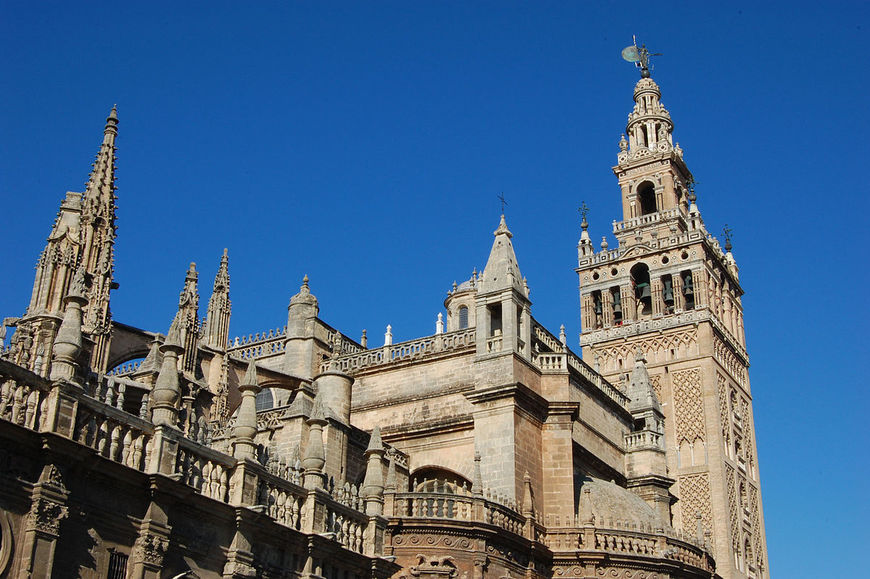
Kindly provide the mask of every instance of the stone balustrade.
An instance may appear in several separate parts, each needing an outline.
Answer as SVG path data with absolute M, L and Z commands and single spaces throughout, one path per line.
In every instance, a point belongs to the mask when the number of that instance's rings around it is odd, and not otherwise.
M 629 398 L 606 380 L 598 373 L 584 362 L 569 349 L 557 341 L 558 350 L 551 352 L 539 352 L 533 354 L 533 362 L 543 372 L 562 372 L 573 370 L 584 378 L 606 396 L 623 408 L 627 408 Z
M 149 475 L 162 475 L 193 489 L 196 493 L 222 503 L 261 509 L 279 524 L 295 529 L 330 536 L 346 548 L 359 553 L 379 555 L 372 550 L 381 543 L 373 537 L 384 532 L 386 519 L 371 519 L 365 512 L 365 504 L 356 487 L 350 485 L 310 490 L 301 487 L 300 468 L 272 469 L 251 461 L 241 461 L 190 438 L 176 428 L 156 426 L 146 419 L 124 410 L 124 392 L 134 382 L 113 376 L 94 376 L 83 388 L 70 383 L 54 383 L 4 360 L 0 360 L 0 419 L 35 432 L 54 432 L 90 449 L 96 454 L 110 461 Z M 312 529 L 301 529 L 306 517 L 313 522 Z M 231 495 L 231 481 L 243 488 Z
M 543 543 L 557 555 L 561 552 L 580 553 L 599 553 L 640 556 L 678 561 L 686 565 L 711 572 L 714 568 L 713 559 L 709 551 L 695 540 L 682 537 L 672 529 L 653 529 L 648 527 L 634 528 L 622 528 L 598 527 L 592 524 L 569 527 L 547 527 Z
M 107 374 L 113 376 L 122 376 L 131 374 L 137 371 L 141 365 L 144 360 L 135 360 L 120 364 L 110 370 Z
M 551 352 L 555 352 L 557 353 L 565 351 L 566 347 L 559 339 L 554 336 L 543 327 L 537 323 L 534 323 L 533 328 L 533 337 L 546 346 Z
M 640 226 L 645 226 L 679 217 L 683 217 L 682 213 L 679 208 L 675 208 L 636 217 L 626 220 L 618 222 L 614 220 L 613 227 L 613 233 L 616 234 L 627 229 L 633 229 Z
M 471 522 L 484 522 L 518 535 L 523 535 L 525 527 L 530 521 L 510 507 L 485 498 L 468 494 L 432 491 L 434 492 L 416 492 L 394 493 L 393 498 L 393 516 L 413 518 L 442 519 Z
M 423 338 L 343 355 L 322 364 L 321 370 L 326 371 L 332 363 L 336 363 L 340 371 L 348 373 L 392 363 L 411 361 L 439 354 L 473 348 L 475 343 L 475 332 L 473 327 L 453 332 L 441 334 L 437 334 Z
M 663 448 L 662 442 L 663 436 L 662 434 L 647 430 L 643 431 L 627 433 L 624 437 L 624 443 L 626 451 L 636 448 L 649 447 Z

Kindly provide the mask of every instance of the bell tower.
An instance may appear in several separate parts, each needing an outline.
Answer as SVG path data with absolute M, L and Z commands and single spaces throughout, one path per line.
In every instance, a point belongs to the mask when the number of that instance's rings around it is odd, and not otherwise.
M 769 577 L 748 371 L 749 363 L 743 329 L 742 290 L 729 241 L 724 247 L 707 231 L 696 203 L 693 180 L 678 143 L 673 140 L 673 121 L 662 103 L 660 87 L 650 78 L 646 60 L 634 91 L 634 107 L 629 116 L 625 134 L 621 137 L 614 171 L 621 191 L 622 220 L 612 222 L 617 246 L 611 249 L 604 238 L 599 249 L 593 247 L 585 215 L 578 252 L 583 358 L 594 364 L 609 381 L 628 387 L 631 372 L 640 358 L 645 357 L 650 382 L 664 414 L 667 476 L 677 481 L 670 489 L 678 500 L 674 506 L 672 525 L 694 536 L 699 519 L 715 554 L 718 574 L 726 578 Z

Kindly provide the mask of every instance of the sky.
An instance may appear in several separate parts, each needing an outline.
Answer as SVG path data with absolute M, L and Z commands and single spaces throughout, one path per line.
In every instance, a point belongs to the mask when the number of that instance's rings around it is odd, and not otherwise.
M 170 324 L 189 261 L 198 263 L 203 313 L 223 248 L 229 248 L 233 336 L 263 331 L 286 324 L 286 306 L 307 273 L 323 320 L 355 338 L 365 328 L 375 345 L 391 323 L 395 342 L 431 334 L 448 289 L 485 265 L 503 194 L 518 261 L 531 289 L 532 314 L 554 333 L 564 323 L 572 349 L 579 351 L 579 303 L 575 268 L 581 201 L 589 206 L 590 234 L 615 246 L 610 224 L 621 217 L 619 190 L 612 172 L 638 74 L 619 54 L 635 35 L 655 53 L 653 76 L 675 123 L 674 135 L 697 182 L 698 204 L 708 229 L 718 236 L 727 222 L 740 269 L 770 565 L 773 577 L 833 576 L 864 566 L 861 548 L 868 540 L 866 385 L 868 301 L 860 297 L 870 285 L 864 241 L 868 230 L 867 107 L 868 2 L 707 3 L 525 2 L 5 2 L 0 3 L 0 196 L 5 250 L 0 253 L 0 317 L 22 315 L 30 298 L 35 263 L 66 190 L 83 191 L 109 109 L 118 105 L 118 230 L 112 310 L 116 320 L 164 333 Z

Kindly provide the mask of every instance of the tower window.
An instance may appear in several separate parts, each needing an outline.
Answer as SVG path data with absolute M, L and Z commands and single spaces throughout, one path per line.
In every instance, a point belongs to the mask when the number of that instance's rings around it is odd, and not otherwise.
M 502 333 L 502 311 L 501 304 L 495 304 L 487 306 L 490 316 L 490 336 L 500 336 Z
M 693 281 L 693 276 L 691 271 L 683 271 L 680 275 L 682 279 L 682 290 L 685 301 L 685 305 L 684 309 L 691 310 L 695 308 L 695 301 Z
M 639 199 L 641 208 L 641 215 L 647 215 L 658 211 L 656 200 L 655 188 L 653 184 L 645 181 L 637 190 L 637 195 Z
M 635 291 L 635 295 L 637 302 L 637 309 L 638 319 L 645 315 L 650 315 L 652 312 L 652 305 L 649 270 L 648 266 L 643 263 L 637 263 L 630 271 L 632 283 Z
M 114 550 L 110 551 L 109 564 L 107 576 L 107 579 L 124 579 L 127 574 L 128 555 Z
M 619 287 L 611 288 L 613 315 L 613 321 L 614 325 L 620 325 L 623 320 L 623 314 L 621 300 L 621 293 Z
M 464 329 L 468 328 L 469 322 L 469 310 L 467 306 L 461 306 L 458 311 L 459 325 L 459 329 Z

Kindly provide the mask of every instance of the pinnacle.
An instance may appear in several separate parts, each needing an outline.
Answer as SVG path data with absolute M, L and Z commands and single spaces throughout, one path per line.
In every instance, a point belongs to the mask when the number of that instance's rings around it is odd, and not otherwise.
M 505 216 L 503 213 L 501 216 L 499 225 L 497 229 L 494 233 L 495 237 L 502 234 L 506 234 L 508 237 L 512 237 L 512 233 L 509 230 L 506 224 Z
M 242 381 L 241 385 L 246 386 L 258 386 L 257 374 L 257 370 L 256 365 L 253 358 L 251 358 L 248 365 L 246 372 Z

